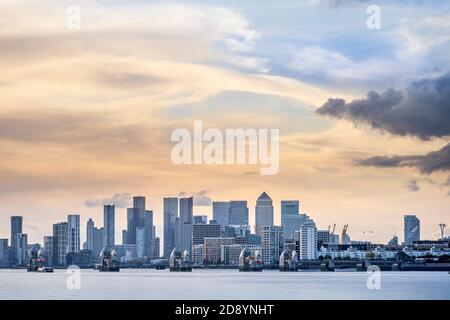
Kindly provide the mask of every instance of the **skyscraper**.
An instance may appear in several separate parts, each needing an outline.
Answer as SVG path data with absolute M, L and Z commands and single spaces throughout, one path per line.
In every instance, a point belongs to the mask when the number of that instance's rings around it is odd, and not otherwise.
M 299 201 L 297 200 L 282 200 L 281 203 L 281 217 L 283 222 L 283 217 L 289 215 L 298 215 L 300 211 L 299 210 Z
M 9 263 L 8 244 L 8 239 L 0 239 L 0 265 L 8 265 Z
M 141 196 L 137 196 L 133 197 L 133 208 L 135 208 L 137 209 L 139 214 L 138 217 L 138 222 L 136 222 L 137 227 L 144 227 L 144 218 L 146 207 L 146 201 L 145 197 Z
M 180 208 L 178 224 L 178 228 L 176 230 L 177 234 L 176 235 L 177 242 L 176 245 L 181 252 L 187 250 L 190 254 L 192 251 L 192 235 L 193 213 L 193 196 L 188 198 L 180 198 L 179 202 Z
M 105 236 L 105 232 L 103 227 L 101 228 L 94 227 L 93 234 L 93 244 L 92 253 L 93 261 L 98 261 L 99 257 L 100 254 L 104 247 L 105 239 L 104 241 Z
M 27 234 L 19 233 L 16 236 L 16 245 L 17 243 L 16 250 L 17 264 L 20 265 L 26 265 L 27 263 L 27 259 L 28 253 L 27 249 L 28 243 L 28 239 Z
M 175 238 L 176 220 L 178 216 L 178 198 L 167 198 L 167 197 L 163 199 L 164 223 L 164 251 L 163 253 L 164 257 L 169 257 L 172 251 L 175 246 Z
M 53 224 L 53 261 L 55 265 L 64 266 L 66 265 L 66 258 L 68 251 L 68 222 L 60 222 L 62 223 Z
M 192 224 L 193 222 L 193 197 L 188 197 L 190 198 L 180 198 L 179 202 L 180 208 L 179 216 L 180 220 L 180 223 L 185 224 Z
M 261 240 L 262 254 L 263 261 L 265 265 L 276 265 L 278 262 L 281 254 L 283 250 L 284 240 L 284 232 L 283 227 L 279 226 L 261 226 L 260 229 Z
M 259 197 L 256 202 L 255 213 L 256 226 L 256 230 L 258 234 L 261 227 L 268 226 L 274 226 L 274 211 L 272 203 L 272 200 L 264 191 Z
M 189 223 L 179 223 L 178 233 L 177 237 L 178 241 L 176 245 L 178 249 L 183 253 L 186 249 L 191 255 L 192 251 L 192 229 L 193 225 Z
M 247 201 L 232 201 L 234 200 L 230 201 L 230 208 L 229 219 L 228 224 L 233 225 L 248 225 L 249 223 L 249 210 L 247 206 Z
M 86 233 L 87 238 L 86 239 L 86 243 L 87 249 L 92 251 L 93 249 L 94 231 L 94 226 L 95 228 L 94 222 L 90 217 L 87 223 L 87 227 L 86 229 L 87 235 Z
M 218 224 L 194 224 L 192 227 L 192 235 L 193 233 L 192 239 L 193 237 L 192 244 L 195 245 L 199 245 L 204 243 L 204 238 L 209 237 L 220 237 L 221 235 L 221 226 Z
M 414 241 L 419 241 L 420 239 L 420 221 L 416 215 L 405 215 L 404 218 L 404 245 L 412 245 Z
M 127 211 L 127 226 L 128 244 L 136 244 L 136 228 L 139 227 L 139 210 L 140 209 L 132 207 L 134 208 L 128 208 Z
M 122 245 L 127 245 L 128 243 L 128 231 L 126 230 L 122 230 Z
M 212 203 L 213 207 L 213 219 L 217 221 L 217 223 L 224 227 L 229 224 L 230 208 L 230 203 L 228 202 L 220 201 L 216 201 Z
M 295 231 L 294 235 L 294 239 L 298 244 L 298 250 L 297 254 L 298 254 L 300 260 L 312 260 L 316 259 L 317 251 L 317 244 L 318 240 L 317 233 L 317 229 L 314 221 L 310 220 L 301 225 L 298 231 Z
M 151 252 L 151 245 L 154 237 L 153 230 L 153 211 L 147 210 L 146 210 L 144 214 L 144 219 L 145 239 L 145 251 L 147 256 L 150 256 Z
M 68 225 L 68 253 L 79 253 L 80 251 L 80 216 L 78 215 L 72 214 L 74 215 L 68 215 L 67 219 Z
M 12 216 L 11 219 L 11 252 L 10 259 L 12 264 L 16 264 L 17 262 L 17 254 L 16 256 L 17 250 L 17 234 L 23 233 L 22 232 L 22 224 L 23 220 L 22 216 Z
M 136 230 L 136 247 L 137 257 L 139 258 L 143 258 L 145 255 L 146 257 L 146 250 L 145 240 L 146 242 L 145 235 L 145 227 L 137 227 Z
M 105 241 L 104 245 L 108 247 L 114 247 L 115 243 L 115 205 L 104 205 L 104 231 L 105 229 L 104 241 Z
M 54 254 L 54 249 L 53 244 L 54 246 L 54 241 L 53 236 L 44 236 L 44 248 L 46 256 L 46 266 L 54 266 L 54 257 L 53 252 Z

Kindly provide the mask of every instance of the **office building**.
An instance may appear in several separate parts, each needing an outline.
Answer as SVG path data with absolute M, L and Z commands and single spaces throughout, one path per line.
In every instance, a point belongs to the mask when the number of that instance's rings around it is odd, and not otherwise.
M 44 244 L 44 248 L 46 257 L 46 266 L 54 266 L 54 254 L 53 256 L 54 250 L 54 240 L 53 236 L 44 236 L 43 242 Z
M 330 241 L 330 234 L 329 230 L 318 230 L 317 233 L 317 248 L 320 249 L 323 245 L 323 247 L 327 247 Z
M 217 264 L 221 264 L 221 247 L 224 245 L 228 245 L 235 244 L 234 238 L 229 237 L 225 238 L 218 238 L 206 237 L 208 238 L 204 238 L 204 260 L 205 264 L 210 264 L 214 265 Z
M 311 220 L 309 216 L 306 214 L 299 214 L 295 215 L 285 215 L 283 219 L 285 234 L 286 239 L 292 239 L 295 231 L 299 230 L 299 229 L 302 224 L 307 222 Z
M 229 224 L 230 207 L 230 203 L 228 202 L 214 202 L 212 203 L 213 209 L 213 219 L 217 221 L 217 223 L 221 225 L 221 226 L 225 226 Z
M 138 258 L 143 258 L 145 255 L 146 257 L 145 234 L 145 227 L 137 227 L 136 230 L 136 253 Z
M 16 256 L 17 250 L 17 234 L 18 234 L 22 233 L 22 229 L 23 217 L 21 216 L 12 216 L 10 221 L 11 223 L 11 251 L 10 260 L 12 264 L 16 264 L 17 262 L 17 254 Z
M 28 239 L 27 234 L 20 233 L 16 235 L 16 243 L 17 245 L 16 250 L 17 264 L 20 265 L 26 265 L 28 261 Z
M 192 224 L 193 222 L 193 197 L 188 197 L 190 198 L 180 198 L 179 202 L 180 208 L 179 214 L 180 222 L 180 223 L 185 224 Z
M 199 245 L 204 243 L 204 238 L 209 237 L 220 237 L 221 233 L 221 226 L 218 224 L 194 224 L 192 227 L 192 244 L 195 245 Z
M 86 226 L 86 249 L 93 251 L 93 245 L 94 233 L 94 229 L 95 225 L 94 222 L 90 217 L 89 219 Z
M 151 255 L 151 250 L 152 242 L 154 238 L 154 234 L 153 215 L 153 211 L 147 210 L 146 210 L 144 214 L 144 219 L 145 239 L 145 254 L 150 257 Z
M 71 215 L 68 215 L 67 220 L 68 226 L 67 224 L 68 232 L 68 253 L 79 253 L 80 251 L 80 216 L 75 214 Z
M 167 197 L 163 199 L 163 207 L 164 217 L 163 216 L 164 224 L 164 230 L 163 228 L 164 236 L 164 248 L 163 253 L 164 257 L 168 258 L 175 246 L 175 238 L 176 220 L 178 216 L 178 198 L 167 198 Z
M 93 244 L 92 253 L 93 261 L 98 261 L 101 252 L 105 246 L 104 247 L 105 242 L 104 237 L 105 239 L 105 231 L 104 227 L 100 228 L 95 227 L 93 231 Z
M 60 222 L 62 223 L 53 224 L 53 254 L 54 264 L 60 266 L 66 266 L 66 258 L 68 251 L 68 222 Z
M 139 226 L 139 209 L 132 207 L 134 208 L 128 208 L 127 211 L 127 226 L 128 244 L 136 244 L 136 230 Z
M 186 249 L 191 255 L 192 249 L 192 229 L 193 225 L 188 223 L 179 223 L 178 228 L 177 239 L 178 241 L 176 245 L 178 249 L 183 253 Z
M 133 208 L 137 209 L 138 213 L 138 221 L 136 222 L 136 226 L 139 227 L 144 227 L 144 218 L 146 207 L 146 201 L 145 197 L 141 196 L 136 196 L 134 197 L 133 198 Z
M 233 200 L 229 202 L 229 219 L 228 224 L 231 225 L 248 225 L 249 223 L 249 210 L 247 206 L 247 201 L 237 201 Z
M 154 237 L 154 238 L 152 241 L 150 249 L 150 258 L 152 259 L 156 259 L 160 258 L 160 238 L 158 237 Z
M 256 227 L 256 231 L 259 236 L 261 227 L 268 226 L 274 226 L 274 209 L 272 204 L 272 200 L 264 191 L 259 197 L 256 202 L 255 213 Z
M 284 240 L 284 231 L 283 227 L 279 226 L 260 226 L 261 243 L 262 253 L 262 257 L 264 264 L 268 266 L 277 264 L 280 256 L 283 250 Z
M 122 245 L 124 245 L 128 244 L 128 231 L 126 230 L 122 230 Z
M 202 265 L 204 261 L 204 249 L 203 251 L 204 245 L 202 244 L 195 244 L 197 245 L 193 245 L 192 255 L 191 256 L 191 260 L 193 265 Z
M 104 246 L 110 248 L 114 247 L 115 243 L 115 205 L 104 205 Z
M 9 263 L 9 256 L 8 243 L 8 239 L 0 239 L 0 265 L 8 265 Z
M 193 224 L 207 224 L 208 222 L 208 217 L 205 215 L 196 215 L 194 216 L 193 217 Z
M 404 245 L 410 246 L 412 245 L 414 241 L 420 241 L 420 221 L 416 215 L 405 215 L 404 218 Z

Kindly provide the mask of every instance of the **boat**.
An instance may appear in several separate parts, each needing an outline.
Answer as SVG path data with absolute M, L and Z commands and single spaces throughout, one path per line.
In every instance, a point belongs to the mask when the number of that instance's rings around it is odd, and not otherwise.
M 51 267 L 39 267 L 36 271 L 36 272 L 47 273 L 53 273 L 54 271 L 55 270 Z

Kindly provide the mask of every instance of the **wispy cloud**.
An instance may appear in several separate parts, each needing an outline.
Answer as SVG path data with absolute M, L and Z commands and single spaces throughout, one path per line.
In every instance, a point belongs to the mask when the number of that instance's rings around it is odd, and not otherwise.
M 130 193 L 117 193 L 112 196 L 108 198 L 104 198 L 100 199 L 96 198 L 92 199 L 88 199 L 84 201 L 84 205 L 89 208 L 101 206 L 109 204 L 115 205 L 118 208 L 127 208 L 131 203 L 131 199 L 132 197 Z

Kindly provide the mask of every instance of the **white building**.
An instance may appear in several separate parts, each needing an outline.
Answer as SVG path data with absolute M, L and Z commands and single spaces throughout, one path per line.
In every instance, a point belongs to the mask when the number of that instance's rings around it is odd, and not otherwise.
M 283 250 L 284 242 L 284 231 L 283 227 L 279 226 L 264 226 L 260 228 L 262 255 L 263 261 L 265 265 L 273 265 L 278 263 L 281 254 Z
M 300 226 L 299 230 L 295 232 L 294 236 L 294 240 L 299 242 L 299 246 L 298 253 L 300 260 L 312 260 L 316 259 L 317 253 L 317 229 L 315 223 L 311 220 Z

